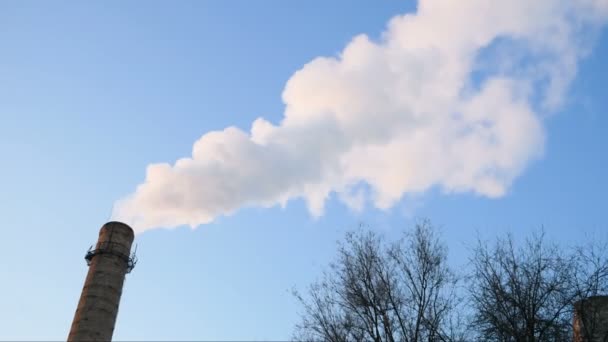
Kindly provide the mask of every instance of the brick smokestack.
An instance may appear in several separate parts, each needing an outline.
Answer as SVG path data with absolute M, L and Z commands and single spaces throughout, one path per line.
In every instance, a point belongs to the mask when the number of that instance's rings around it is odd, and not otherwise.
M 608 341 L 608 296 L 593 296 L 575 303 L 574 308 L 574 318 L 573 322 L 574 338 L 574 342 L 604 342 Z
M 131 246 L 134 239 L 134 233 L 131 227 L 121 222 L 108 222 L 102 226 L 96 246 L 87 253 L 85 257 L 89 266 L 89 269 L 67 341 L 111 341 L 119 306 L 125 275 L 131 271 L 135 264 L 135 257 L 130 254 Z

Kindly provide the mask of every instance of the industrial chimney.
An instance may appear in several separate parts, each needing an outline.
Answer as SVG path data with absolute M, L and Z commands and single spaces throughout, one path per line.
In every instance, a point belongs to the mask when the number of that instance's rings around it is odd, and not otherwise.
M 131 255 L 130 251 L 134 236 L 132 228 L 122 222 L 108 222 L 101 227 L 97 243 L 94 249 L 91 247 L 85 256 L 89 269 L 67 341 L 111 341 L 113 333 L 125 276 L 132 270 L 136 262 L 135 254 Z
M 574 319 L 573 323 L 574 337 L 574 342 L 604 342 L 608 341 L 608 296 L 592 296 L 574 304 Z

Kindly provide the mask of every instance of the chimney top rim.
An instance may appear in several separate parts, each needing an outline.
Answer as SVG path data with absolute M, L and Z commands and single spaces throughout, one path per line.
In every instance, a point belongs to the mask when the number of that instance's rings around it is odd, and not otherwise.
M 134 231 L 130 226 L 125 223 L 118 221 L 110 221 L 108 222 L 107 222 L 102 226 L 100 230 L 100 234 L 102 233 L 104 229 L 107 229 L 111 227 L 112 226 L 118 226 L 122 228 L 126 228 L 126 229 L 130 234 L 130 235 L 134 236 Z

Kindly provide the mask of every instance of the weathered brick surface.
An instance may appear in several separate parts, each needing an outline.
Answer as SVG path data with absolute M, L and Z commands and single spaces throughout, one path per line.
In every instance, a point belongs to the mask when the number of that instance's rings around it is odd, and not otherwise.
M 594 296 L 578 302 L 575 305 L 574 320 L 573 324 L 574 332 L 574 342 L 604 342 L 608 341 L 608 296 Z

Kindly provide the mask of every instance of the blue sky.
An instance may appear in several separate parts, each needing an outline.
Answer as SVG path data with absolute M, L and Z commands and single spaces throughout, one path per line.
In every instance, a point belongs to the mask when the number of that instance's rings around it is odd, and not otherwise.
M 365 33 L 377 40 L 391 16 L 415 10 L 415 2 L 369 1 L 355 4 L 347 1 L 265 2 L 237 1 L 145 2 L 43 2 L 13 1 L 0 4 L 0 151 L 0 194 L 3 237 L 0 318 L 4 323 L 0 340 L 60 340 L 66 338 L 87 269 L 83 256 L 89 246 L 94 243 L 100 226 L 110 218 L 114 202 L 130 193 L 144 181 L 147 164 L 174 161 L 191 153 L 193 142 L 206 133 L 233 125 L 247 131 L 258 116 L 277 124 L 285 111 L 281 95 L 290 75 L 317 56 L 335 56 L 355 35 Z M 543 226 L 551 238 L 564 244 L 582 240 L 584 235 L 605 234 L 606 194 L 608 190 L 607 118 L 608 34 L 600 30 L 592 50 L 582 61 L 558 111 L 541 116 L 546 138 L 543 156 L 530 160 L 503 197 L 492 198 L 469 191 L 447 194 L 438 187 L 413 195 L 408 194 L 386 211 L 367 205 L 361 213 L 350 209 L 333 195 L 326 203 L 322 217 L 312 218 L 303 199 L 291 199 L 285 208 L 246 207 L 193 230 L 187 227 L 150 230 L 137 236 L 139 264 L 126 280 L 114 340 L 196 340 L 289 339 L 299 308 L 290 294 L 291 287 L 302 288 L 315 279 L 334 254 L 335 241 L 362 222 L 393 238 L 420 217 L 427 217 L 442 228 L 454 265 L 466 265 L 466 246 L 474 241 L 477 232 L 489 238 L 508 230 L 521 235 Z

